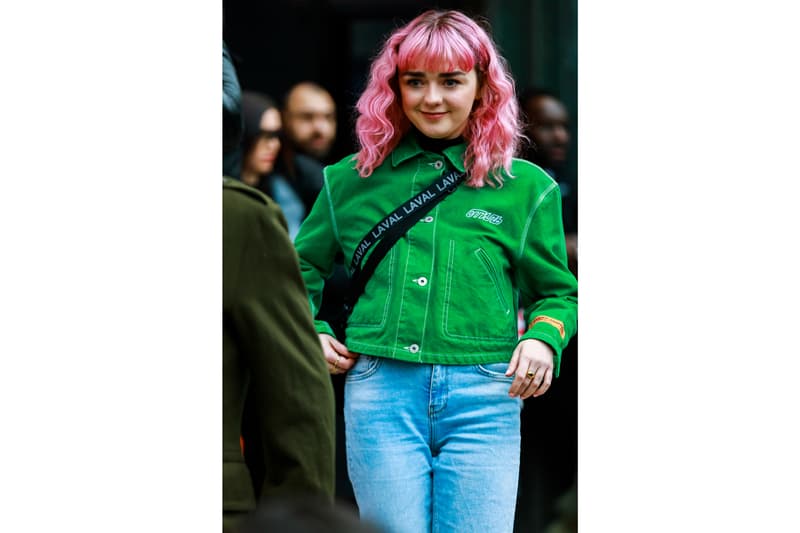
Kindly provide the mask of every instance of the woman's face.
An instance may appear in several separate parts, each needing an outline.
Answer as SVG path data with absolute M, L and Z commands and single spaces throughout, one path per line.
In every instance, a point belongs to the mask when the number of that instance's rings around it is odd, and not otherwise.
M 403 111 L 414 126 L 427 137 L 438 139 L 452 139 L 461 135 L 467 125 L 474 102 L 479 96 L 477 75 L 474 68 L 468 72 L 457 70 L 450 72 L 425 71 L 421 69 L 410 69 L 399 73 L 399 84 Z
M 260 126 L 261 132 L 249 152 L 246 164 L 248 169 L 252 172 L 262 175 L 270 173 L 274 169 L 274 164 L 281 146 L 280 136 L 281 128 L 281 120 L 279 110 L 272 108 L 265 111 L 261 118 Z

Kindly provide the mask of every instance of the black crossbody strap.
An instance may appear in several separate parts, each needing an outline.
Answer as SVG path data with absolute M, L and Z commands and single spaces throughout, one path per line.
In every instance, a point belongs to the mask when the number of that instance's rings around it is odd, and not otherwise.
M 351 277 L 357 274 L 360 269 L 360 265 L 368 250 L 377 242 L 383 238 L 388 230 L 404 220 L 411 219 L 414 223 L 425 213 L 419 210 L 430 202 L 434 205 L 455 188 L 466 175 L 457 171 L 453 171 L 444 175 L 430 186 L 407 201 L 373 227 L 365 236 L 357 247 L 350 264 L 350 273 Z
M 349 288 L 345 297 L 345 307 L 347 311 L 351 311 L 377 266 L 392 246 L 418 221 L 436 205 L 448 195 L 456 190 L 457 186 L 464 180 L 466 174 L 458 171 L 453 171 L 444 175 L 429 187 L 406 202 L 380 222 L 366 235 L 357 248 L 352 260 L 350 269 L 351 277 Z M 373 245 L 375 248 L 362 269 L 360 265 L 366 253 Z

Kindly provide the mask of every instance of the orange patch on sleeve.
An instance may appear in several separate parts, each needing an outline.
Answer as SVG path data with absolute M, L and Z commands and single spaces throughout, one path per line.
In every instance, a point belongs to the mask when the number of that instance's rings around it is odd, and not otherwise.
M 558 329 L 559 332 L 562 339 L 566 338 L 565 337 L 565 330 L 563 322 L 546 316 L 536 316 L 530 323 L 528 329 L 532 328 L 535 324 L 539 322 L 543 322 L 549 324 Z

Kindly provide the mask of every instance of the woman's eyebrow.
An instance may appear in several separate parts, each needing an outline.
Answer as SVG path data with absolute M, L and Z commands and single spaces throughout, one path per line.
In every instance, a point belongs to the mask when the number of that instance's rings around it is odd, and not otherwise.
M 449 78 L 461 76 L 465 76 L 468 74 L 464 72 L 459 70 L 454 71 L 445 73 L 439 73 L 439 77 Z

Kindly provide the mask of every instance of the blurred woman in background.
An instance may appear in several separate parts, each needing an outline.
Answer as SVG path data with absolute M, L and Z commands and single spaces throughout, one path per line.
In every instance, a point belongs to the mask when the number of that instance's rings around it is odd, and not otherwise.
M 242 110 L 244 122 L 244 129 L 242 141 L 242 158 L 240 180 L 250 186 L 260 190 L 275 200 L 280 206 L 287 221 L 290 238 L 294 238 L 306 214 L 306 209 L 302 200 L 288 181 L 280 174 L 275 171 L 275 167 L 281 147 L 281 140 L 283 133 L 280 111 L 273 99 L 264 94 L 245 90 L 242 94 Z

